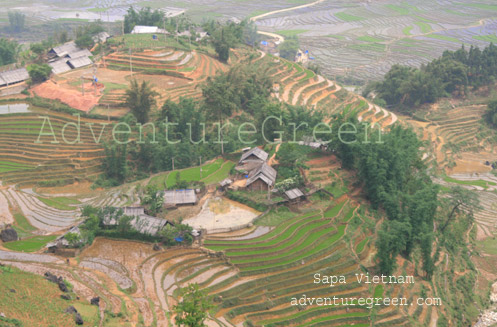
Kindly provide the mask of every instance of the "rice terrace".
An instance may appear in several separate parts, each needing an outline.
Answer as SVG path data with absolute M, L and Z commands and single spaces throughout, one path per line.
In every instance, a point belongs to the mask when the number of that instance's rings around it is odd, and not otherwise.
M 163 327 L 169 326 L 222 327 L 328 326 L 497 327 L 497 86 L 497 4 L 489 0 L 378 0 L 176 1 L 44 1 L 21 0 L 4 4 L 0 10 L 0 327 L 94 326 Z

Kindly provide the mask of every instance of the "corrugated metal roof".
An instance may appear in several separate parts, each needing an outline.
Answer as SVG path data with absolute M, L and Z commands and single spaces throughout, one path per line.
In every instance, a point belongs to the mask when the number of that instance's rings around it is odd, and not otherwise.
M 300 189 L 296 188 L 289 190 L 285 192 L 285 194 L 288 198 L 288 199 L 292 200 L 302 196 L 304 196 L 304 195 Z
M 167 206 L 167 204 L 171 205 L 180 204 L 192 204 L 196 203 L 197 199 L 196 195 L 194 190 L 172 190 L 170 191 L 165 191 L 164 196 L 164 202 Z
M 141 215 L 145 214 L 144 209 L 144 207 L 124 207 L 123 209 L 123 213 L 124 215 L 133 216 Z
M 110 36 L 107 32 L 103 31 L 105 32 L 101 32 L 93 36 L 92 38 L 95 43 L 102 42 L 102 43 L 106 41 Z
M 55 53 L 57 56 L 62 57 L 71 53 L 76 52 L 81 50 L 82 49 L 78 48 L 74 42 L 75 41 L 71 41 L 56 47 L 52 48 L 51 52 Z
M 248 151 L 243 154 L 242 155 L 240 161 L 239 160 L 240 163 L 248 159 L 252 155 L 256 157 L 262 161 L 266 161 L 268 157 L 268 153 L 261 149 L 257 147 L 255 147 Z
M 7 71 L 0 73 L 0 78 L 2 81 L 2 85 L 11 84 L 21 82 L 26 80 L 29 78 L 29 74 L 25 68 L 21 68 L 19 69 L 18 69 Z
M 93 63 L 88 57 L 84 56 L 85 57 L 81 57 L 73 59 L 68 60 L 68 64 L 73 68 L 78 68 L 90 65 Z
M 224 180 L 220 182 L 220 186 L 223 187 L 231 184 L 234 182 L 231 179 L 228 178 L 224 179 Z
M 140 34 L 153 33 L 157 33 L 159 32 L 159 28 L 156 26 L 150 26 L 136 25 L 131 32 L 131 34 Z
M 136 218 L 131 221 L 131 225 L 139 232 L 143 234 L 156 235 L 168 222 L 167 220 L 146 215 L 140 215 L 135 217 Z
M 67 60 L 63 59 L 62 59 L 55 61 L 48 64 L 52 67 L 52 71 L 54 74 L 58 74 L 71 70 L 71 67 L 67 64 Z
M 275 169 L 265 163 L 263 163 L 260 167 L 251 171 L 248 177 L 246 184 L 247 187 L 258 179 L 260 179 L 270 186 L 272 186 L 276 180 L 277 172 Z
M 87 57 L 92 56 L 92 54 L 88 49 L 84 49 L 82 50 L 76 51 L 68 54 L 69 57 L 73 59 L 81 57 Z
M 156 235 L 165 225 L 169 223 L 168 220 L 154 217 L 148 215 L 144 213 L 144 207 L 123 207 L 123 215 L 130 216 L 134 218 L 129 222 L 134 229 L 143 234 Z M 104 219 L 104 224 L 108 226 L 114 226 L 118 224 L 118 221 L 113 218 L 109 220 L 110 216 L 106 216 Z

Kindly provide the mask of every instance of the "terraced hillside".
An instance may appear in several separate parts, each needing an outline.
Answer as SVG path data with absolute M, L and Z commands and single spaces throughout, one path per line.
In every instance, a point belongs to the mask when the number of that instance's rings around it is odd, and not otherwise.
M 81 118 L 79 122 L 81 127 L 79 134 L 80 142 L 73 143 L 78 137 L 78 132 L 73 124 L 78 125 L 78 118 L 70 115 L 48 111 L 37 111 L 28 113 L 0 115 L 0 148 L 1 154 L 0 179 L 3 184 L 35 185 L 50 186 L 65 184 L 80 180 L 90 179 L 97 176 L 101 171 L 101 160 L 105 155 L 101 144 L 96 143 L 95 139 L 99 138 L 101 127 L 100 123 L 108 122 Z M 102 141 L 108 137 L 111 130 L 108 126 L 102 133 Z M 62 131 L 66 123 L 70 123 L 64 130 L 65 141 L 62 135 Z M 93 124 L 93 133 L 87 124 Z M 55 136 L 51 135 L 52 129 Z
M 127 79 L 135 78 L 140 81 L 147 81 L 156 86 L 156 91 L 160 93 L 159 106 L 167 99 L 177 101 L 181 96 L 192 97 L 198 99 L 201 95 L 201 91 L 198 84 L 206 80 L 208 76 L 213 76 L 219 71 L 223 71 L 227 69 L 225 65 L 207 54 L 195 51 L 186 51 L 163 48 L 162 49 L 150 50 L 136 51 L 131 54 L 127 52 L 115 52 L 106 56 L 103 62 L 104 67 L 113 70 L 126 70 L 132 72 Z M 122 91 L 116 90 L 115 91 L 103 96 L 100 101 L 100 105 L 105 106 L 118 106 L 122 105 Z
M 341 76 L 350 81 L 357 80 L 361 81 L 376 80 L 386 73 L 392 65 L 400 63 L 412 66 L 419 66 L 439 56 L 446 49 L 457 49 L 463 44 L 483 47 L 494 41 L 496 26 L 495 21 L 496 5 L 490 1 L 444 1 L 443 3 L 423 0 L 405 2 L 397 1 L 368 2 L 332 1 L 309 1 L 307 7 L 302 7 L 297 4 L 287 7 L 286 11 L 269 11 L 259 16 L 255 16 L 259 30 L 275 33 L 283 36 L 298 35 L 302 49 L 308 50 L 328 76 Z
M 363 98 L 355 94 L 348 92 L 339 85 L 305 68 L 298 64 L 271 55 L 262 53 L 258 57 L 254 59 L 253 52 L 246 50 L 238 50 L 237 55 L 240 62 L 254 66 L 261 70 L 266 71 L 272 77 L 274 85 L 274 91 L 273 95 L 281 101 L 296 105 L 303 105 L 324 112 L 329 119 L 335 114 L 341 113 L 345 115 L 357 115 L 359 120 L 363 120 L 380 127 L 385 128 L 393 124 L 398 121 L 398 117 L 393 113 L 385 109 L 371 104 Z
M 486 104 L 472 104 L 473 100 L 461 101 L 451 101 L 443 100 L 427 109 L 418 111 L 416 115 L 421 120 L 405 119 L 408 123 L 415 127 L 425 140 L 429 140 L 430 148 L 428 152 L 431 159 L 441 168 L 446 168 L 449 174 L 462 173 L 481 173 L 490 171 L 491 167 L 485 164 L 497 160 L 495 152 L 496 140 L 496 133 L 483 122 L 483 115 L 486 109 Z
M 448 177 L 436 179 L 438 184 L 449 187 L 454 186 L 459 186 L 474 191 L 479 197 L 482 208 L 473 214 L 477 224 L 477 239 L 482 240 L 488 238 L 494 238 L 497 232 L 497 196 L 495 192 L 497 189 L 497 177 L 489 173 L 478 173 L 470 174 L 461 173 L 457 174 L 453 174 Z
M 407 293 L 416 294 L 415 289 L 409 289 L 400 284 L 393 286 L 376 286 L 357 282 L 354 274 L 371 265 L 371 229 L 375 223 L 367 208 L 345 194 L 334 200 L 312 197 L 312 204 L 303 208 L 303 212 L 283 221 L 270 231 L 262 234 L 254 230 L 236 236 L 220 235 L 209 237 L 204 244 L 206 248 L 172 248 L 165 251 L 154 251 L 151 244 L 113 240 L 97 239 L 92 246 L 81 253 L 78 261 L 71 261 L 70 266 L 52 255 L 11 253 L 0 251 L 0 262 L 12 265 L 26 271 L 42 274 L 48 270 L 67 279 L 82 298 L 88 300 L 95 295 L 101 297 L 100 320 L 123 322 L 128 319 L 142 322 L 144 326 L 173 326 L 171 308 L 178 300 L 178 288 L 194 282 L 207 290 L 212 296 L 217 307 L 211 314 L 209 326 L 238 326 L 249 321 L 255 326 L 263 326 L 271 324 L 275 326 L 370 326 L 373 321 L 375 326 L 412 326 L 403 308 L 391 306 L 376 307 L 372 310 L 359 306 L 344 306 L 292 305 L 292 298 L 309 297 L 332 297 L 345 298 L 399 296 Z M 346 275 L 347 284 L 326 285 L 313 283 L 316 272 L 326 275 Z M 428 310 L 418 308 L 418 314 L 428 321 L 436 308 Z

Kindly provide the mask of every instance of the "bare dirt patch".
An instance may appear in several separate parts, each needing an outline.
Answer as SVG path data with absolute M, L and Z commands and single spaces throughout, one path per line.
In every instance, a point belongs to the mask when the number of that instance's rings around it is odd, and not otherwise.
M 41 97 L 54 100 L 58 100 L 76 109 L 87 112 L 97 104 L 101 95 L 101 91 L 98 89 L 95 95 L 92 83 L 85 83 L 84 87 L 86 90 L 83 96 L 81 92 L 50 80 L 49 80 L 33 88 L 33 92 L 37 95 Z
M 215 197 L 207 200 L 204 204 L 200 213 L 194 217 L 186 220 L 183 222 L 197 229 L 207 229 L 207 232 L 220 232 L 224 230 L 228 231 L 245 227 L 255 219 L 260 213 L 260 212 L 234 201 L 221 197 Z

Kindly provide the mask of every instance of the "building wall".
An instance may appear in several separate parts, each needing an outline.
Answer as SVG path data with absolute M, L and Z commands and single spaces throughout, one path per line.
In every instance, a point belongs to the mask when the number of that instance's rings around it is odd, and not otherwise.
M 247 187 L 249 190 L 256 191 L 267 191 L 268 187 L 268 186 L 265 182 L 260 179 L 258 179 L 255 181 Z

